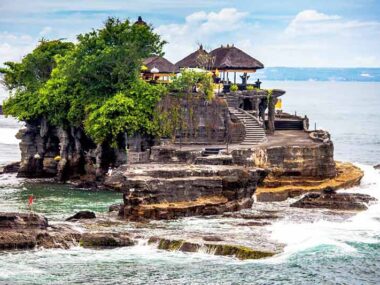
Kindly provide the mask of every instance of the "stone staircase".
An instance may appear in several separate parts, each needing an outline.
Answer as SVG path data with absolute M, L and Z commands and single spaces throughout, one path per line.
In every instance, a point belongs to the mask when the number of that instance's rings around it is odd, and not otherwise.
M 225 97 L 225 101 L 226 100 L 229 107 L 238 108 L 239 106 L 238 107 L 239 102 L 238 104 L 238 99 L 234 96 L 228 95 Z
M 243 123 L 245 128 L 245 137 L 243 141 L 239 144 L 246 146 L 256 145 L 262 143 L 266 141 L 266 137 L 264 129 L 260 126 L 259 122 L 256 118 L 245 111 L 236 107 L 233 107 L 229 105 L 229 110 L 230 114 L 234 115 L 237 119 Z

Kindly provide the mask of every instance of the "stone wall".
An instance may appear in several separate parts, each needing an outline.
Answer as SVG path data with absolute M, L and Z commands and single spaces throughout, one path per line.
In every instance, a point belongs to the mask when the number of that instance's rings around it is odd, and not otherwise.
M 336 170 L 334 158 L 334 148 L 333 144 L 330 140 L 325 138 L 324 141 L 318 141 L 318 143 L 312 143 L 301 145 L 265 146 L 254 149 L 241 149 L 232 151 L 233 164 L 261 167 L 270 169 L 271 173 L 276 176 L 299 176 L 325 178 L 331 178 L 336 176 Z
M 191 144 L 224 144 L 229 139 L 230 143 L 236 143 L 241 142 L 244 138 L 244 127 L 241 122 L 230 117 L 226 100 L 219 97 L 214 97 L 211 101 L 207 101 L 204 97 L 195 93 L 185 96 L 181 96 L 175 93 L 168 95 L 161 100 L 157 106 L 157 110 L 163 118 L 160 122 L 162 130 L 166 130 L 171 134 L 166 134 L 174 143 Z

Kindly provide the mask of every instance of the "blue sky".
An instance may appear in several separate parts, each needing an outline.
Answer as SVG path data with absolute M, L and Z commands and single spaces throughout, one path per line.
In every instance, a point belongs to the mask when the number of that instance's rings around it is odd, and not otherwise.
M 169 60 L 175 62 L 196 49 L 198 43 L 202 43 L 209 49 L 225 44 L 234 44 L 260 60 L 267 66 L 332 67 L 380 67 L 380 1 L 372 0 L 299 0 L 279 1 L 267 0 L 263 1 L 249 0 L 232 1 L 196 0 L 156 0 L 124 1 L 112 0 L 104 1 L 92 0 L 0 0 L 0 63 L 9 60 L 18 60 L 33 48 L 41 37 L 50 39 L 63 38 L 74 41 L 76 34 L 88 31 L 92 28 L 99 28 L 108 16 L 116 16 L 134 20 L 140 15 L 148 22 L 169 42 L 165 48 L 166 56 Z

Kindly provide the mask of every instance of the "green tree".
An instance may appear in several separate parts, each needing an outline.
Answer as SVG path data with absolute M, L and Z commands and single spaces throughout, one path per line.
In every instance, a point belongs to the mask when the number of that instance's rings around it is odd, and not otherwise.
M 9 90 L 11 94 L 10 98 L 4 102 L 4 114 L 14 116 L 21 120 L 29 120 L 37 117 L 41 114 L 38 108 L 39 102 L 39 90 L 47 81 L 50 77 L 53 69 L 56 65 L 56 57 L 65 55 L 69 51 L 75 46 L 71 43 L 58 40 L 49 41 L 45 40 L 41 40 L 36 48 L 29 54 L 24 57 L 21 62 L 17 63 L 13 62 L 4 62 L 5 67 L 0 69 L 0 73 L 3 74 L 3 85 Z
M 105 23 L 104 27 L 78 36 L 78 42 L 75 46 L 71 43 L 65 52 L 56 52 L 50 56 L 51 62 L 41 61 L 41 72 L 29 72 L 20 86 L 18 77 L 22 70 L 17 63 L 8 63 L 8 68 L 1 71 L 5 74 L 6 87 L 11 90 L 15 87 L 18 91 L 7 100 L 4 107 L 6 114 L 14 116 L 21 120 L 45 117 L 51 125 L 67 127 L 72 126 L 83 128 L 97 144 L 107 141 L 116 142 L 118 136 L 125 132 L 131 134 L 138 131 L 153 133 L 155 128 L 152 119 L 155 105 L 166 89 L 161 86 L 152 86 L 139 79 L 140 67 L 144 58 L 154 55 L 162 55 L 162 46 L 166 43 L 161 40 L 159 35 L 155 34 L 151 26 L 131 24 L 129 20 L 124 21 L 114 18 L 109 18 Z M 25 57 L 40 57 L 39 47 L 32 53 Z M 49 56 L 41 54 L 42 59 Z

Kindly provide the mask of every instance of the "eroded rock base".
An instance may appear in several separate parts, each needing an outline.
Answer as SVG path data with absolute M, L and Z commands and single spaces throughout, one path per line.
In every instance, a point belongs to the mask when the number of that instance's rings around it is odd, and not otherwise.
M 301 195 L 310 192 L 320 192 L 330 188 L 334 190 L 353 187 L 359 185 L 361 180 L 365 173 L 359 168 L 350 163 L 336 162 L 337 175 L 333 178 L 318 179 L 314 177 L 284 176 L 280 177 L 272 175 L 268 175 L 263 182 L 262 186 L 258 187 L 256 194 L 257 200 L 262 202 L 281 201 Z

